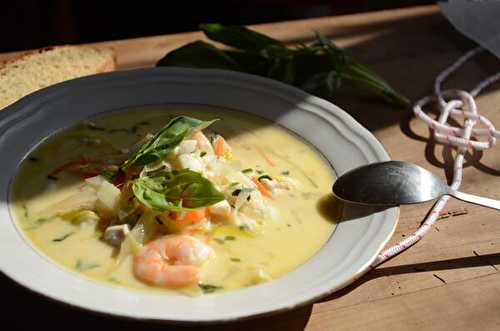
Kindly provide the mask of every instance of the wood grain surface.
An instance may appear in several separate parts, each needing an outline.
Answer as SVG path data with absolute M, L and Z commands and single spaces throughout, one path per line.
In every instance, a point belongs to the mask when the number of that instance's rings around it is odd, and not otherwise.
M 312 305 L 278 315 L 222 325 L 196 326 L 150 325 L 139 322 L 113 319 L 70 308 L 47 300 L 18 286 L 2 275 L 0 281 L 2 296 L 12 303 L 4 308 L 0 318 L 18 330 L 35 325 L 44 329 L 66 326 L 72 329 L 127 330 L 145 329 L 152 330 L 409 330 L 500 330 L 500 212 L 451 200 L 442 218 L 424 239 L 412 248 L 374 270 L 352 285 Z M 362 14 L 259 25 L 254 28 L 290 43 L 312 41 L 314 30 L 324 34 L 375 70 L 411 99 L 415 100 L 432 92 L 433 80 L 439 72 L 474 45 L 454 30 L 435 5 Z M 409 110 L 397 110 L 372 98 L 348 90 L 332 100 L 347 111 L 379 138 L 392 158 L 416 163 L 449 180 L 454 151 L 429 141 L 429 130 L 414 118 Z M 202 37 L 199 32 L 179 34 L 93 44 L 97 47 L 110 46 L 116 50 L 119 69 L 151 66 L 169 50 Z M 500 146 L 491 150 L 467 155 L 462 191 L 500 199 Z M 473 60 L 447 83 L 445 87 L 470 89 L 481 79 L 500 70 L 500 61 L 487 53 Z M 431 205 L 403 206 L 399 225 L 390 243 L 395 242 L 416 229 Z M 500 87 L 497 83 L 478 98 L 479 111 L 500 126 Z M 11 58 L 16 53 L 0 54 L 0 60 Z

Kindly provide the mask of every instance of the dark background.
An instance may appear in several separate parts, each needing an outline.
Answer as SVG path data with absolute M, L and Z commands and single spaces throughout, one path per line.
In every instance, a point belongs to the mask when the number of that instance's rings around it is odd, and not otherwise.
M 20 1 L 4 1 L 0 10 L 0 52 L 30 49 L 53 45 L 71 43 L 82 43 L 156 35 L 195 30 L 199 23 L 216 22 L 231 24 L 250 24 L 354 13 L 433 3 L 435 1 L 417 0 L 257 0 L 250 1 L 239 0 L 185 0 L 175 1 L 171 0 L 155 1 L 122 1 L 20 0 Z

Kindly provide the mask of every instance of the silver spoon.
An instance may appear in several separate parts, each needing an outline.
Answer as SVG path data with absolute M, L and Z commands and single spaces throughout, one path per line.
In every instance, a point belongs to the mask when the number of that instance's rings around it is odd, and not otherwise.
M 389 162 L 374 163 L 351 170 L 337 179 L 333 186 L 333 192 L 339 199 L 350 202 L 369 205 L 388 206 L 426 202 L 445 195 L 449 195 L 464 201 L 500 210 L 500 201 L 481 197 L 457 191 L 449 187 L 439 178 L 430 172 L 414 164 L 398 161 L 387 161 Z

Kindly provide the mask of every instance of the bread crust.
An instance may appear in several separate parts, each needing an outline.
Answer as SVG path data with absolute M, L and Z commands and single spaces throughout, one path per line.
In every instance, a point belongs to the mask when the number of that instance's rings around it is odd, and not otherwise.
M 116 62 L 117 62 L 116 58 L 116 54 L 113 49 L 109 48 L 111 51 L 111 58 L 100 68 L 98 68 L 98 73 L 103 72 L 107 72 L 116 70 Z
M 27 59 L 33 56 L 40 54 L 60 48 L 73 48 L 88 49 L 99 50 L 99 48 L 91 47 L 87 46 L 71 45 L 59 45 L 57 46 L 49 46 L 34 50 L 26 52 L 6 61 L 0 63 L 0 71 L 5 68 L 9 65 L 21 60 Z M 107 49 L 111 51 L 111 58 L 101 67 L 97 69 L 96 73 L 111 71 L 116 70 L 116 55 L 113 49 L 108 47 Z
M 21 54 L 1 63 L 0 64 L 0 76 L 7 76 L 19 65 L 24 61 L 30 61 L 32 58 L 44 53 L 60 49 L 67 49 L 69 48 L 84 52 L 86 51 L 97 51 L 99 54 L 105 61 L 102 65 L 96 68 L 95 68 L 86 74 L 94 74 L 116 70 L 116 56 L 115 51 L 111 48 L 98 48 L 86 46 L 68 45 L 61 45 L 59 46 L 50 46 L 26 52 Z M 19 95 L 13 99 L 12 98 L 0 100 L 0 111 L 14 102 L 25 96 L 26 92 L 31 93 L 39 89 L 35 87 L 26 91 L 18 93 L 14 93 L 14 95 Z M 82 75 L 76 75 L 77 78 Z

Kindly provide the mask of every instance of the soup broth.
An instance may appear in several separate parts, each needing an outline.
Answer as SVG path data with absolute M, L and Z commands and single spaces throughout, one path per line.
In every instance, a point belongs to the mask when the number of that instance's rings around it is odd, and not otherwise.
M 136 289 L 194 294 L 210 293 L 241 288 L 272 280 L 293 270 L 305 262 L 321 248 L 334 230 L 334 216 L 322 213 L 319 209 L 319 202 L 330 194 L 334 177 L 332 168 L 313 148 L 292 133 L 269 121 L 252 115 L 226 110 L 182 107 L 161 107 L 106 115 L 81 124 L 57 134 L 40 144 L 23 162 L 13 185 L 11 205 L 18 227 L 38 251 L 61 266 L 95 280 Z M 174 117 L 181 115 L 206 120 L 219 119 L 203 131 L 224 137 L 226 146 L 223 158 L 224 165 L 235 169 L 257 183 L 253 192 L 258 193 L 269 210 L 264 214 L 255 213 L 249 204 L 254 193 L 250 193 L 244 202 L 236 198 L 250 190 L 237 181 L 214 185 L 225 193 L 234 217 L 235 204 L 247 203 L 248 214 L 239 216 L 239 221 L 213 221 L 208 225 L 191 225 L 179 230 L 179 215 L 189 215 L 173 212 L 177 216 L 170 219 L 172 212 L 157 213 L 152 224 L 145 228 L 144 241 L 111 246 L 104 238 L 103 217 L 82 210 L 84 203 L 73 200 L 83 199 L 82 182 L 98 174 L 69 172 L 88 159 L 105 163 L 121 153 L 127 155 L 131 147 L 150 138 Z M 199 268 L 199 282 L 186 286 L 158 286 L 138 278 L 134 271 L 134 255 L 142 246 L 164 234 L 187 233 L 210 247 L 212 254 Z M 76 213 L 64 208 L 66 203 L 80 206 Z M 222 143 L 212 142 L 216 154 Z M 200 151 L 196 157 L 202 159 L 208 157 Z M 272 185 L 280 185 L 284 188 L 273 190 Z

